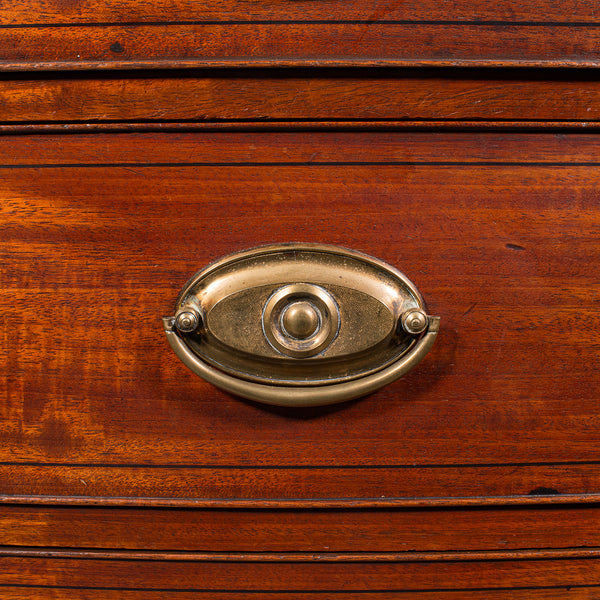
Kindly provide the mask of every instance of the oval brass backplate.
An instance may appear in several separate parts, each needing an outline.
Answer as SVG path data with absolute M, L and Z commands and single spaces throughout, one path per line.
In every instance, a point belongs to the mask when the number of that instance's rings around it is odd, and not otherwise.
M 175 315 L 162 320 L 171 347 L 185 364 L 204 379 L 233 394 L 270 404 L 286 406 L 312 406 L 336 403 L 362 396 L 398 378 L 414 367 L 431 348 L 439 328 L 439 318 L 428 316 L 420 292 L 403 274 L 383 262 L 360 253 L 337 247 L 311 244 L 291 244 L 261 247 L 228 256 L 200 271 L 184 286 L 177 300 Z

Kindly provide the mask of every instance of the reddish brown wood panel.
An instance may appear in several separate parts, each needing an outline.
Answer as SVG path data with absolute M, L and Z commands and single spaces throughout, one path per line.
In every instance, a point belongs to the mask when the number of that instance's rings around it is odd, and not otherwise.
M 177 468 L 139 465 L 100 467 L 92 465 L 22 464 L 0 464 L 0 489 L 4 495 L 41 495 L 91 497 L 153 497 L 166 499 L 189 498 L 214 498 L 257 499 L 368 498 L 380 501 L 396 498 L 426 497 L 451 498 L 486 496 L 546 496 L 556 494 L 567 495 L 597 492 L 600 488 L 600 466 L 596 464 L 571 464 L 480 466 L 473 465 L 422 467 L 416 466 L 345 468 L 332 467 L 322 468 L 245 468 L 217 468 L 182 465 Z
M 247 0 L 207 0 L 200 5 L 193 0 L 162 1 L 134 0 L 124 3 L 117 0 L 108 0 L 100 4 L 85 2 L 72 3 L 66 0 L 18 0 L 6 7 L 0 16 L 0 25 L 117 22 L 176 21 L 253 20 L 345 20 L 388 21 L 392 20 L 501 21 L 568 22 L 599 22 L 597 4 L 592 0 L 564 0 L 559 3 L 549 0 L 498 1 L 488 0 L 458 0 L 450 4 L 437 2 L 433 0 L 404 0 L 398 3 L 387 0 L 360 0 L 350 3 L 339 0 L 307 0 L 301 3 L 286 1 L 282 2 L 270 0 L 251 2 Z
M 513 133 L 346 131 L 310 131 L 280 131 L 214 131 L 194 133 L 166 132 L 162 133 L 97 134 L 0 136 L 0 165 L 9 167 L 78 166 L 95 165 L 99 168 L 136 166 L 143 167 L 180 166 L 190 168 L 208 165 L 230 167 L 237 166 L 274 166 L 316 167 L 371 166 L 410 167 L 422 170 L 429 165 L 431 170 L 470 165 L 474 168 L 520 166 L 525 169 L 530 165 L 556 167 L 584 163 L 584 169 L 599 160 L 597 134 L 533 133 Z
M 170 600 L 174 598 L 181 600 L 279 600 L 323 600 L 332 598 L 332 592 L 305 592 L 299 593 L 273 592 L 258 593 L 232 592 L 202 592 L 178 591 L 175 596 L 173 591 L 127 590 L 120 589 L 116 590 L 80 588 L 76 588 L 76 593 L 72 588 L 24 586 L 20 587 L 2 587 L 3 598 L 7 600 L 21 600 L 25 597 L 29 600 L 72 600 L 74 592 L 81 600 Z M 530 600 L 593 600 L 597 598 L 598 591 L 597 587 L 549 586 L 541 589 L 524 588 L 514 589 L 475 591 L 471 590 L 461 591 L 412 592 L 402 593 L 402 591 L 369 593 L 365 591 L 355 592 L 335 592 L 335 600 L 396 600 L 400 598 L 415 597 L 421 600 L 514 600 L 516 593 L 519 599 Z
M 175 592 L 169 591 L 92 589 L 80 587 L 75 590 L 52 585 L 47 588 L 32 586 L 14 587 L 16 586 L 2 587 L 3 598 L 10 600 L 72 600 L 75 592 L 78 599 L 87 600 L 171 600 L 175 598 L 179 600 L 299 600 L 328 600 L 333 596 L 333 592 L 304 592 L 300 593 L 272 592 L 199 592 L 182 591 Z M 334 596 L 335 600 L 393 600 L 416 597 L 420 600 L 514 600 L 517 594 L 519 599 L 529 600 L 595 600 L 599 591 L 596 587 L 580 586 L 549 586 L 541 589 L 524 588 L 514 589 L 474 591 L 470 590 L 462 591 L 410 592 L 404 593 L 400 590 L 391 592 L 336 592 Z
M 567 479 L 569 491 L 596 492 L 598 369 L 595 359 L 599 341 L 594 304 L 598 292 L 599 166 L 596 136 L 421 134 L 382 133 L 213 134 L 7 137 L 2 139 L 1 306 L 3 390 L 0 459 L 9 463 L 94 464 L 200 466 L 395 465 L 418 466 L 505 465 L 503 478 L 492 472 L 475 484 L 460 475 L 461 489 L 508 495 Z M 431 354 L 411 375 L 366 399 L 331 408 L 297 412 L 263 407 L 227 396 L 188 372 L 167 347 L 159 317 L 169 313 L 179 289 L 193 272 L 226 253 L 264 243 L 292 240 L 340 244 L 373 254 L 403 269 L 422 290 L 432 312 L 442 317 L 442 333 Z M 423 469 L 421 481 L 400 489 L 406 495 L 452 495 L 451 483 L 439 483 L 437 469 Z M 81 482 L 56 483 L 52 469 L 36 488 L 83 494 Z M 547 467 L 545 478 L 527 482 L 519 466 Z M 196 482 L 187 490 L 178 483 L 173 493 L 197 496 Z M 135 484 L 150 493 L 151 480 Z M 572 479 L 571 462 L 581 463 Z
M 112 133 L 162 132 L 166 133 L 181 132 L 227 132 L 236 131 L 255 132 L 330 131 L 335 130 L 344 131 L 387 132 L 432 131 L 437 133 L 445 131 L 460 132 L 537 132 L 572 133 L 578 130 L 591 133 L 600 129 L 600 121 L 452 121 L 448 120 L 422 121 L 380 121 L 310 121 L 306 120 L 284 121 L 232 121 L 134 122 L 101 122 L 81 123 L 77 122 L 0 123 L 0 135 L 26 134 L 31 135 L 39 134 Z
M 501 73 L 489 70 L 452 73 L 441 71 L 401 71 L 384 69 L 379 73 L 371 71 L 367 78 L 355 72 L 334 72 L 330 70 L 273 72 L 261 70 L 257 73 L 231 72 L 188 76 L 179 72 L 176 77 L 126 76 L 111 76 L 87 78 L 57 78 L 5 79 L 0 81 L 0 120 L 5 123 L 33 121 L 158 121 L 263 120 L 325 119 L 470 120 L 577 121 L 597 121 L 600 117 L 600 83 L 587 74 L 551 72 L 529 79 L 519 72 Z
M 443 169 L 453 166 L 494 167 L 527 167 L 531 165 L 557 167 L 583 163 L 584 168 L 593 166 L 598 159 L 598 134 L 510 133 L 350 131 L 245 131 L 240 131 L 213 131 L 194 133 L 168 132 L 164 134 L 152 133 L 0 136 L 0 165 L 13 168 L 53 166 L 71 166 L 122 167 L 133 166 L 158 168 L 167 166 L 189 168 L 211 165 L 236 166 L 294 166 L 303 168 L 333 166 L 401 166 L 417 168 Z
M 593 23 L 568 24 L 534 23 L 461 22 L 454 21 L 380 22 L 368 21 L 308 22 L 281 21 L 182 23 L 169 24 L 164 22 L 121 25 L 103 24 L 84 26 L 12 26 L 0 28 L 0 69 L 9 70 L 128 68 L 163 68 L 205 66 L 278 66 L 293 65 L 316 66 L 367 66 L 390 65 L 420 66 L 428 64 L 445 66 L 478 65 L 523 66 L 599 66 L 600 29 Z
M 600 582 L 600 560 L 488 561 L 429 563 L 329 563 L 281 563 L 276 566 L 269 563 L 212 563 L 173 561 L 138 561 L 23 558 L 0 558 L 0 585 L 13 586 L 28 585 L 57 587 L 127 589 L 138 591 L 156 589 L 173 593 L 186 590 L 212 592 L 316 592 L 327 593 L 380 591 L 407 595 L 422 591 L 455 591 L 466 589 L 477 591 L 510 591 L 514 594 L 541 587 L 577 587 L 598 586 Z
M 335 510 L 184 510 L 122 508 L 114 509 L 2 505 L 0 509 L 0 538 L 6 546 L 59 547 L 211 552 L 367 552 L 442 552 L 563 548 L 600 547 L 600 508 L 590 506 L 435 510 L 428 509 L 382 510 L 339 509 Z

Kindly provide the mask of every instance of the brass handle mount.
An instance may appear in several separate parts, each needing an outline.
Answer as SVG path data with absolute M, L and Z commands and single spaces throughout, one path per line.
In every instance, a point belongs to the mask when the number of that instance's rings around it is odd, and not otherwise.
M 380 260 L 343 248 L 312 244 L 290 244 L 255 248 L 226 257 L 195 274 L 179 294 L 174 315 L 162 320 L 170 346 L 184 364 L 205 380 L 230 393 L 267 404 L 302 407 L 338 403 L 365 395 L 403 376 L 423 359 L 436 339 L 440 318 L 427 315 L 424 302 L 416 287 L 403 274 Z

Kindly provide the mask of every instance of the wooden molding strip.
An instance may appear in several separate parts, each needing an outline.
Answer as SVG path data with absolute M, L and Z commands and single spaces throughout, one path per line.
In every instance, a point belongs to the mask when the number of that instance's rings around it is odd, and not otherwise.
M 0 135 L 21 134 L 103 133 L 110 132 L 116 133 L 166 131 L 190 132 L 197 131 L 317 131 L 328 130 L 387 131 L 439 130 L 444 131 L 489 131 L 500 130 L 523 131 L 562 130 L 600 130 L 600 122 L 596 121 L 435 121 L 332 121 L 260 121 L 200 122 L 138 122 L 116 123 L 42 123 L 0 124 Z
M 104 61 L 100 60 L 10 61 L 0 61 L 0 72 L 110 70 L 157 70 L 223 68 L 286 68 L 325 67 L 348 68 L 361 67 L 365 68 L 382 67 L 409 68 L 537 68 L 600 68 L 600 60 L 596 59 L 419 59 L 387 58 L 331 58 L 315 59 L 283 58 L 267 59 L 259 58 L 223 59 L 199 58 L 197 59 L 141 59 Z
M 398 562 L 445 562 L 527 560 L 585 558 L 600 558 L 600 548 L 570 548 L 503 550 L 479 551 L 404 552 L 389 552 L 385 553 L 373 552 L 318 553 L 300 552 L 198 552 L 114 550 L 100 550 L 23 547 L 0 547 L 0 557 L 56 558 L 106 560 L 180 561 L 209 562 L 298 562 L 309 563 L 320 562 L 349 563 Z
M 260 499 L 244 498 L 177 498 L 131 497 L 67 496 L 35 495 L 0 495 L 0 504 L 75 506 L 84 506 L 153 508 L 158 507 L 204 509 L 237 509 L 266 510 L 313 509 L 318 510 L 336 509 L 355 510 L 381 508 L 388 509 L 417 508 L 484 507 L 493 506 L 559 505 L 564 504 L 600 504 L 600 493 L 594 494 L 581 494 L 510 496 L 439 498 L 432 497 L 418 498 L 321 498 Z

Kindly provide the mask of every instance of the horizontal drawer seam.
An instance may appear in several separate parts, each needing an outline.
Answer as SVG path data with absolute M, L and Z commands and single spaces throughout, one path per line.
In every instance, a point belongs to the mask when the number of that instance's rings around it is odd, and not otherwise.
M 552 120 L 476 120 L 428 120 L 392 121 L 371 119 L 353 120 L 293 120 L 285 121 L 273 119 L 264 121 L 216 120 L 198 122 L 182 120 L 170 121 L 149 121 L 145 120 L 133 121 L 70 121 L 10 122 L 0 123 L 0 134 L 49 133 L 97 133 L 110 132 L 117 133 L 162 131 L 160 132 L 227 131 L 321 131 L 351 130 L 366 131 L 482 131 L 508 130 L 515 131 L 533 131 L 560 130 L 575 131 L 583 129 L 587 131 L 600 129 L 600 121 Z
M 564 548 L 475 551 L 395 552 L 380 553 L 372 552 L 349 552 L 327 553 L 301 552 L 201 552 L 157 550 L 151 551 L 73 548 L 23 547 L 0 546 L 0 557 L 60 558 L 88 560 L 124 560 L 203 562 L 264 562 L 287 563 L 291 562 L 306 563 L 323 562 L 346 563 L 397 562 L 465 562 L 523 560 L 600 558 L 600 548 Z
M 600 504 L 600 493 L 592 494 L 534 495 L 472 497 L 374 498 L 296 498 L 292 499 L 206 498 L 109 497 L 93 496 L 10 495 L 0 495 L 0 504 L 75 506 L 154 507 L 222 509 L 264 509 L 268 510 L 311 509 L 361 509 L 429 507 L 433 508 L 442 507 L 522 506 L 529 505 L 588 504 Z
M 12 23 L 0 24 L 0 29 L 76 28 L 85 27 L 142 27 L 191 26 L 208 25 L 206 26 L 251 25 L 364 25 L 376 24 L 382 26 L 413 25 L 483 27 L 565 27 L 569 28 L 590 27 L 600 27 L 600 22 L 592 21 L 522 21 L 500 20 L 481 20 L 403 19 L 390 20 L 386 19 L 232 19 L 226 20 L 213 19 L 209 20 L 179 20 L 137 21 L 77 22 L 37 23 Z
M 521 586 L 513 587 L 445 588 L 399 589 L 352 589 L 341 590 L 329 589 L 275 589 L 235 589 L 225 588 L 221 589 L 199 588 L 175 588 L 90 586 L 46 585 L 0 583 L 0 588 L 31 589 L 48 589 L 118 591 L 131 591 L 177 593 L 204 593 L 208 594 L 227 593 L 259 594 L 263 596 L 267 594 L 294 594 L 298 597 L 321 595 L 326 598 L 339 595 L 358 594 L 372 595 L 380 593 L 385 594 L 393 593 L 399 595 L 420 593 L 453 592 L 461 591 L 470 592 L 517 591 L 552 590 L 591 589 L 600 589 L 600 584 L 576 584 L 552 586 Z
M 600 68 L 600 60 L 594 59 L 420 59 L 385 58 L 364 59 L 358 58 L 325 58 L 321 59 L 301 58 L 279 58 L 275 59 L 267 58 L 215 59 L 199 58 L 197 59 L 168 59 L 97 60 L 81 60 L 37 61 L 33 60 L 7 61 L 0 61 L 0 71 L 37 71 L 107 70 L 150 69 L 177 69 L 258 67 L 265 68 L 294 67 L 432 67 L 446 68 L 465 67 L 504 68 Z

